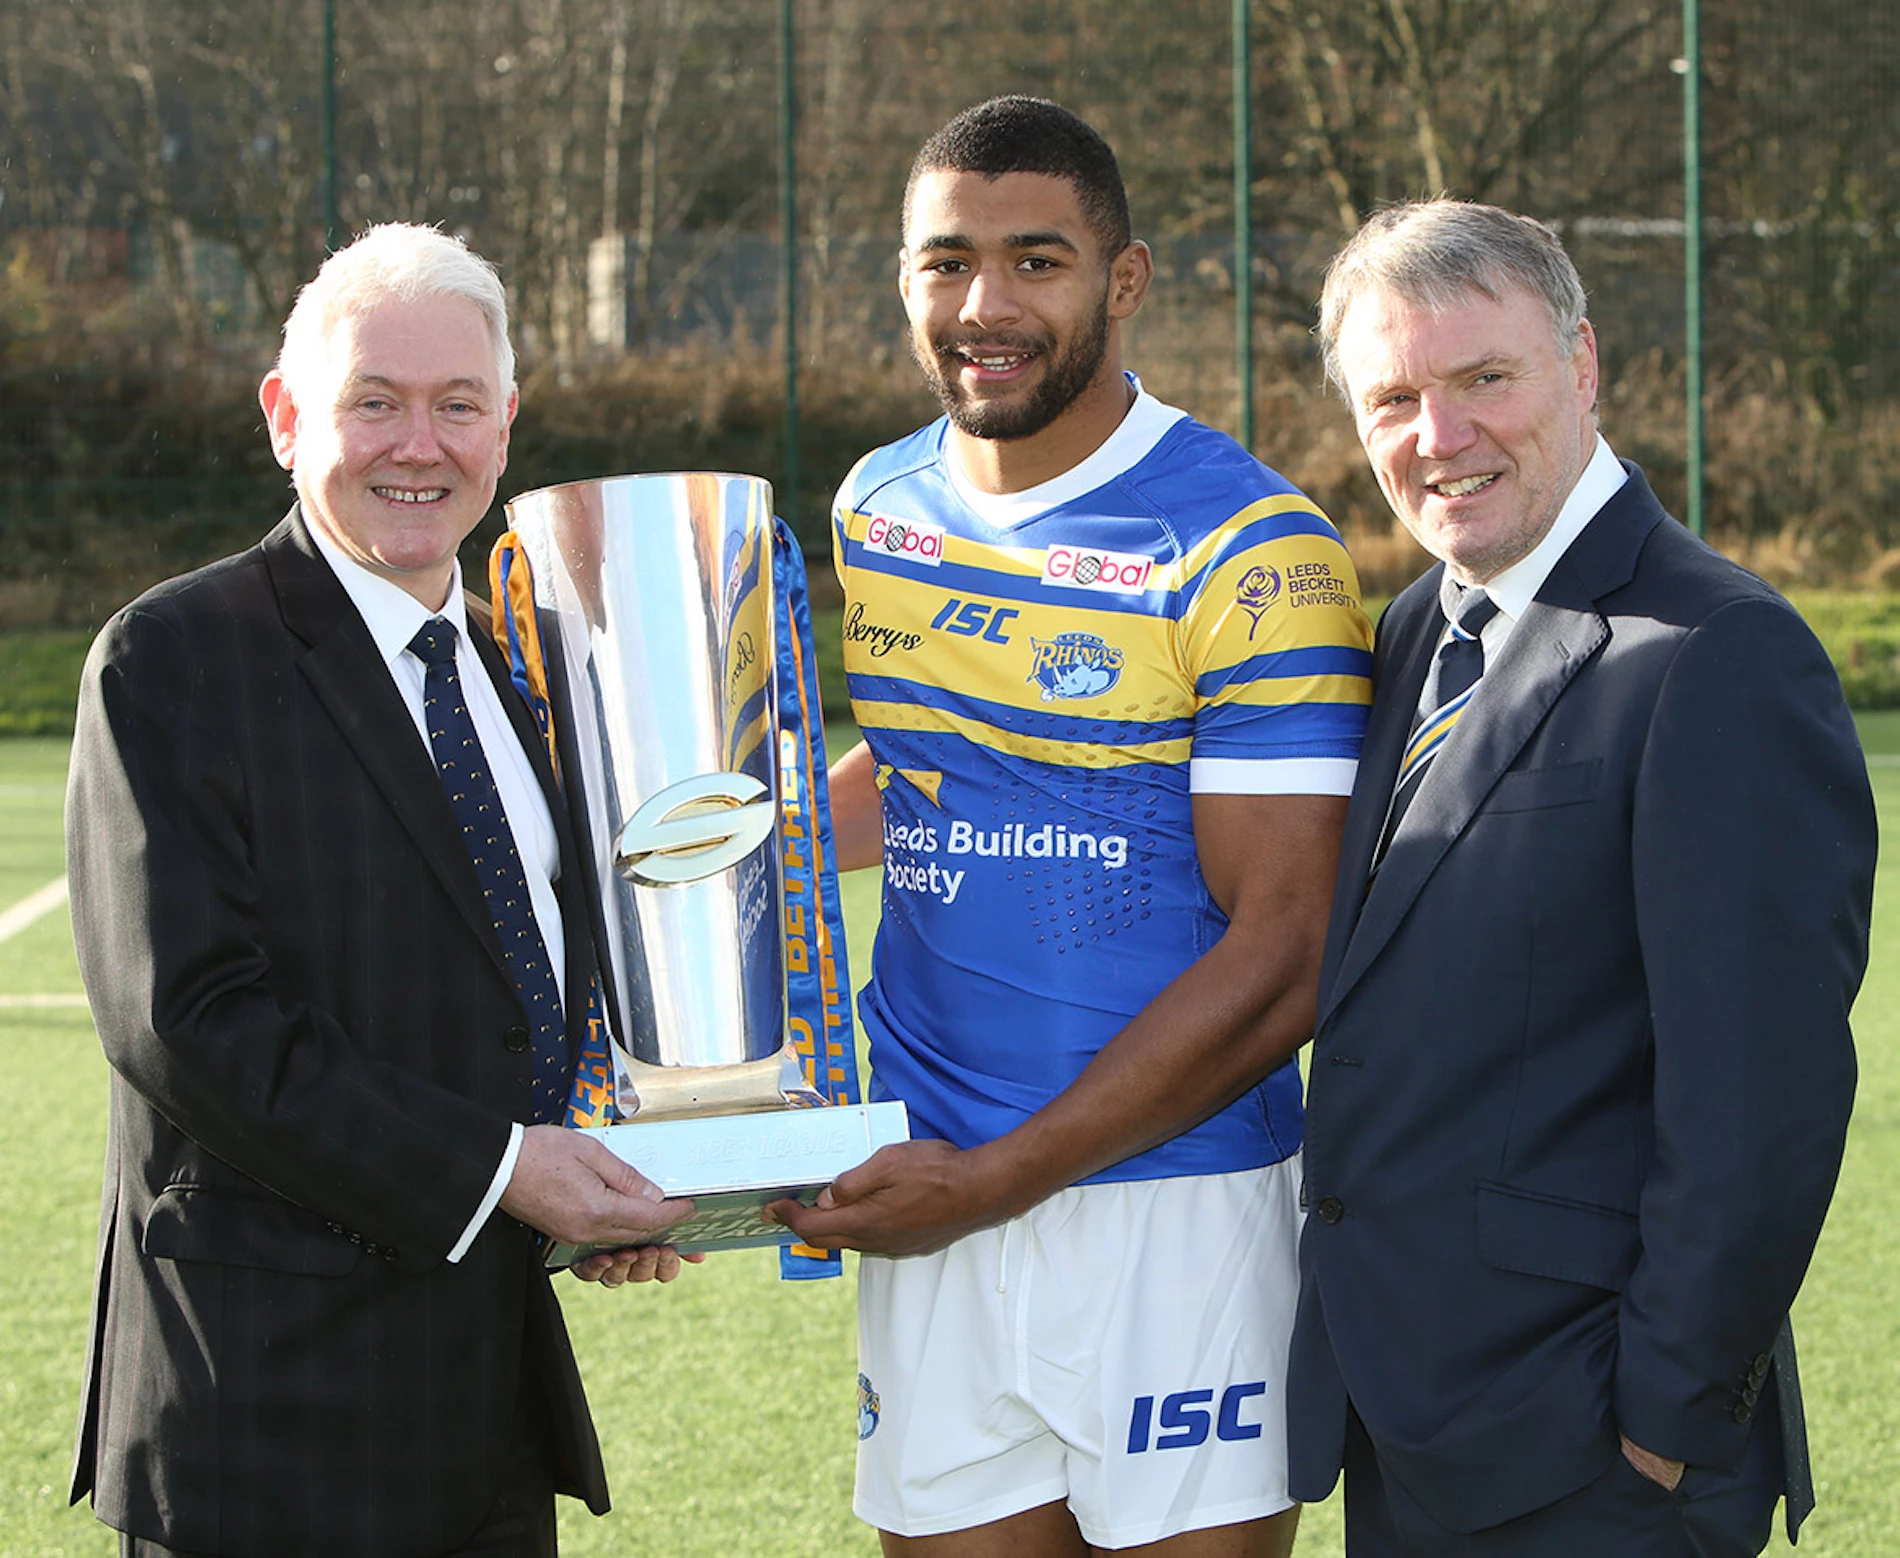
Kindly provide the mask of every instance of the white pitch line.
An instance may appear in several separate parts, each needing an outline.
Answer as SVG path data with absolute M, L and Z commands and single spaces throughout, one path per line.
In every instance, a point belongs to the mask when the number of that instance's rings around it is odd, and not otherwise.
M 67 900 L 67 878 L 61 876 L 0 913 L 0 942 L 4 942 L 33 924 L 48 913 L 64 905 Z
M 85 1008 L 88 1004 L 85 995 L 77 993 L 50 993 L 46 994 L 0 995 L 0 1009 L 38 1009 Z

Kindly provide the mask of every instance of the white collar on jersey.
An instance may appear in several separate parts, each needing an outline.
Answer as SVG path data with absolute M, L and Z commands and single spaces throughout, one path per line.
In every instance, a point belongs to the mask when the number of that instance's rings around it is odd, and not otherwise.
M 1134 373 L 1125 374 L 1137 397 L 1114 432 L 1088 457 L 1060 475 L 1031 488 L 1008 494 L 987 493 L 973 486 L 959 464 L 945 422 L 940 447 L 942 463 L 956 495 L 985 522 L 998 529 L 1013 528 L 1100 487 L 1134 467 L 1187 412 L 1163 404 L 1145 391 Z

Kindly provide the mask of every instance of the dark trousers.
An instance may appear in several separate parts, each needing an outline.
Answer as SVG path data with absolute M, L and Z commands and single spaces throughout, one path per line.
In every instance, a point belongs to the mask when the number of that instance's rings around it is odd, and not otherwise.
M 1481 1532 L 1459 1533 L 1437 1524 L 1385 1469 L 1356 1411 L 1350 1411 L 1344 1460 L 1347 1558 L 1633 1558 L 1755 1558 L 1765 1547 L 1782 1481 L 1778 1413 L 1765 1396 L 1744 1461 L 1732 1475 L 1690 1466 L 1673 1493 L 1638 1473 L 1619 1451 L 1598 1478 L 1557 1502 Z
M 539 1383 L 524 1368 L 508 1455 L 497 1494 L 480 1527 L 464 1542 L 440 1558 L 557 1558 L 552 1432 L 548 1409 Z M 119 1558 L 217 1558 L 211 1555 L 170 1548 L 151 1540 L 119 1533 Z

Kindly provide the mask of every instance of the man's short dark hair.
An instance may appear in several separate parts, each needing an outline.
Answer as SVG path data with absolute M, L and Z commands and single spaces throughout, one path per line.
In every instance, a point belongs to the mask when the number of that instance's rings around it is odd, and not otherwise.
M 912 164 L 905 191 L 904 212 L 908 216 L 915 187 L 922 176 L 931 171 L 967 172 L 994 178 L 1010 173 L 1034 173 L 1062 177 L 1074 184 L 1082 212 L 1107 257 L 1116 255 L 1130 243 L 1132 231 L 1125 189 L 1115 155 L 1101 135 L 1080 118 L 1050 100 L 1008 94 L 988 100 L 959 112 L 925 142 Z

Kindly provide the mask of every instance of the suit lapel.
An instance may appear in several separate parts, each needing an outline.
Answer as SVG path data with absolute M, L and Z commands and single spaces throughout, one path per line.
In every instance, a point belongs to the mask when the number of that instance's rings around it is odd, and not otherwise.
M 1322 999 L 1321 1022 L 1335 1009 L 1384 948 L 1445 856 L 1570 682 L 1610 635 L 1599 601 L 1631 580 L 1642 543 L 1655 524 L 1666 517 L 1638 470 L 1628 466 L 1629 479 L 1569 547 L 1512 633 L 1413 801 L 1377 874 L 1367 887 L 1354 924 L 1336 912 L 1333 931 L 1346 936 Z M 1403 662 L 1404 671 L 1378 699 L 1373 718 L 1381 745 L 1375 767 L 1361 774 L 1382 819 L 1398 764 L 1383 751 L 1393 726 L 1409 727 L 1429 657 L 1443 624 L 1438 612 L 1421 612 Z M 1352 859 L 1363 875 L 1372 851 L 1355 837 Z
M 1342 838 L 1340 865 L 1320 985 L 1322 993 L 1331 989 L 1365 898 L 1375 852 L 1384 828 L 1396 775 L 1411 731 L 1412 718 L 1444 619 L 1436 604 L 1442 566 L 1432 570 L 1395 599 L 1382 618 L 1372 677 L 1379 692 L 1372 707 Z
M 564 811 L 558 814 L 573 838 L 573 874 L 579 892 L 573 902 L 584 907 L 586 922 L 593 930 L 591 971 L 600 981 L 610 1030 L 622 1033 L 621 1008 L 610 948 L 606 886 L 598 875 L 583 766 L 574 754 L 577 736 L 571 729 L 561 732 L 562 712 L 575 709 L 566 667 L 562 636 L 551 613 L 543 613 L 540 631 L 550 703 L 559 741 L 564 739 L 566 756 L 559 783 Z M 570 923 L 580 924 L 578 912 Z
M 378 650 L 342 586 L 315 548 L 294 512 L 264 540 L 263 547 L 287 627 L 308 645 L 299 666 L 359 761 L 410 835 L 458 909 L 504 975 L 509 972 L 465 844 L 436 772 Z

